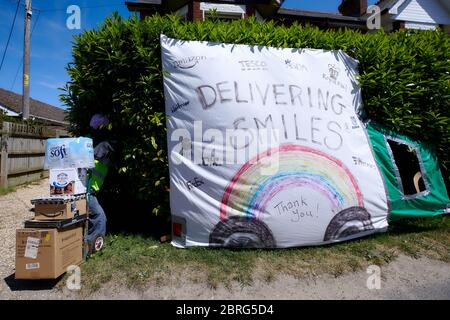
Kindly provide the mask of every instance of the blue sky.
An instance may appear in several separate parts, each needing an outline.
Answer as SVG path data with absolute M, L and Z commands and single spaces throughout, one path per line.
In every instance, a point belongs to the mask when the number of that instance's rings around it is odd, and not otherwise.
M 31 97 L 53 105 L 63 107 L 58 97 L 61 92 L 58 88 L 63 86 L 69 79 L 65 69 L 66 65 L 71 61 L 71 45 L 72 37 L 86 29 L 94 28 L 103 21 L 105 17 L 116 11 L 127 18 L 130 14 L 124 4 L 125 0 L 31 0 L 34 9 L 31 27 L 33 31 L 31 39 L 30 85 Z M 23 0 L 0 0 L 0 62 L 4 51 L 18 1 L 21 1 L 11 38 L 3 65 L 0 71 L 0 87 L 18 93 L 22 93 L 22 62 L 24 15 Z M 286 0 L 283 7 L 298 8 L 332 12 L 336 11 L 341 0 Z M 66 26 L 66 21 L 69 16 L 66 12 L 68 5 L 78 5 L 81 9 L 81 30 L 69 30 Z M 374 0 L 368 2 L 374 4 Z

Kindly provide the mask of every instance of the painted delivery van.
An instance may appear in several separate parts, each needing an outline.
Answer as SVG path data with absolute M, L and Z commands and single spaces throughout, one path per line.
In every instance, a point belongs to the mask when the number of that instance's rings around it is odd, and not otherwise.
M 358 62 L 341 51 L 330 51 L 310 49 L 285 49 L 257 46 L 177 40 L 161 35 L 166 112 L 168 116 L 167 131 L 170 178 L 170 202 L 172 218 L 172 245 L 179 247 L 203 246 L 218 247 L 262 247 L 279 248 L 318 245 L 342 241 L 386 231 L 390 220 L 410 216 L 433 216 L 449 212 L 449 200 L 436 158 L 424 145 L 386 130 L 374 123 L 361 120 L 361 93 L 356 79 Z

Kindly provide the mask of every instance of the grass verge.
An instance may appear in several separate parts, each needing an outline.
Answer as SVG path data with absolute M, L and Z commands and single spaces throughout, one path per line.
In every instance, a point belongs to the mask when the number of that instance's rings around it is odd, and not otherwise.
M 0 196 L 8 194 L 14 192 L 16 192 L 18 188 L 23 188 L 31 186 L 38 185 L 41 183 L 41 180 L 37 180 L 37 181 L 28 182 L 14 187 L 0 188 Z
M 243 285 L 249 285 L 256 279 L 271 282 L 280 274 L 287 274 L 299 278 L 326 273 L 337 276 L 347 272 L 356 271 L 373 264 L 382 265 L 391 261 L 400 253 L 415 257 L 425 256 L 431 258 L 450 262 L 450 216 L 442 216 L 429 219 L 414 219 L 395 222 L 391 224 L 387 233 L 379 234 L 347 242 L 325 246 L 268 250 L 236 250 L 203 248 L 181 249 L 174 248 L 168 243 L 161 244 L 157 241 L 142 236 L 121 234 L 108 236 L 103 250 L 89 258 L 83 266 L 83 289 L 87 294 L 97 290 L 110 280 L 124 286 L 139 288 L 150 282 L 162 284 L 183 279 L 190 281 L 206 283 L 214 288 L 221 284 L 228 286 L 235 280 Z
M 16 190 L 16 189 L 12 187 L 7 187 L 9 188 L 0 188 L 0 196 L 5 195 L 9 193 L 17 191 Z

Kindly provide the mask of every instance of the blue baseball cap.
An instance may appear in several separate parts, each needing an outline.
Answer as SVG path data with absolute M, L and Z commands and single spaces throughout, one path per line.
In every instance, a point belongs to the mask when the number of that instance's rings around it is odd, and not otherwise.
M 90 121 L 90 125 L 93 129 L 97 129 L 101 126 L 105 126 L 109 124 L 109 120 L 108 119 L 105 115 L 101 114 L 96 114 L 94 115 L 93 115 Z

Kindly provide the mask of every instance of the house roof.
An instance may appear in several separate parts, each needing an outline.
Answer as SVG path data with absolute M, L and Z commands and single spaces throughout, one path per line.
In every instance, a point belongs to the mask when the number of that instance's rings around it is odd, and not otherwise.
M 136 0 L 128 1 L 124 1 L 128 8 L 128 9 L 133 11 L 143 9 L 155 7 L 160 7 L 171 10 L 178 9 L 184 5 L 188 4 L 192 0 Z M 274 4 L 280 6 L 285 0 L 208 0 L 207 2 L 215 3 L 230 4 L 260 4 L 265 5 Z
M 174 12 L 189 3 L 193 0 L 132 0 L 134 1 L 125 0 L 125 3 L 129 11 L 139 11 L 143 10 L 148 11 L 156 11 L 166 13 Z M 207 0 L 207 2 L 214 3 L 222 4 L 251 5 L 255 5 L 258 11 L 264 16 L 269 16 L 273 14 L 283 4 L 284 0 Z
M 339 13 L 335 13 L 315 11 L 311 11 L 295 9 L 285 8 L 280 8 L 277 13 L 276 18 L 280 19 L 301 20 L 315 24 L 322 25 L 329 27 L 348 27 L 365 28 L 366 24 L 366 18 L 362 17 L 358 17 L 346 16 Z
M 281 8 L 278 10 L 278 14 L 281 14 L 294 16 L 315 18 L 330 19 L 343 21 L 354 22 L 360 22 L 364 23 L 365 20 L 358 17 L 349 16 L 345 16 L 339 13 L 326 12 L 316 11 L 312 11 L 296 9 L 285 8 Z
M 30 98 L 30 116 L 49 123 L 64 126 L 69 124 L 65 119 L 65 110 L 34 99 Z M 22 110 L 22 95 L 17 94 L 13 92 L 0 88 L 0 106 L 1 106 L 14 112 L 21 114 Z
M 386 9 L 390 9 L 393 5 L 395 5 L 398 0 L 380 0 L 376 2 L 375 5 L 379 6 L 381 10 L 382 11 Z
M 240 4 L 255 4 L 262 15 L 270 18 L 292 20 L 303 20 L 323 24 L 333 27 L 344 27 L 348 26 L 357 27 L 364 27 L 366 22 L 366 18 L 346 16 L 339 13 L 335 13 L 315 11 L 310 11 L 297 9 L 285 8 L 281 7 L 284 1 L 285 0 L 210 0 L 207 2 L 217 3 Z M 126 1 L 126 5 L 130 11 L 137 11 L 145 9 L 163 10 L 165 12 L 171 12 L 190 2 L 190 0 L 135 0 L 133 1 Z

